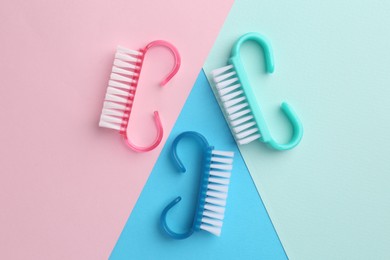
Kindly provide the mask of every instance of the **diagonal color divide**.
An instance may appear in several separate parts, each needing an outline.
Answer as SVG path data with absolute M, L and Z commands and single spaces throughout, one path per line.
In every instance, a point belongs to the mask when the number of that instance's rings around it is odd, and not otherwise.
M 0 9 L 1 24 L 0 76 L 0 116 L 2 123 L 0 134 L 0 253 L 0 259 L 103 259 L 108 257 L 145 183 L 194 82 L 201 67 L 232 4 L 233 0 L 203 1 L 130 1 L 126 0 L 70 1 L 66 0 L 48 1 L 2 1 Z M 159 111 L 165 132 L 163 143 L 151 153 L 141 154 L 134 153 L 125 146 L 117 133 L 97 127 L 116 46 L 119 44 L 131 49 L 141 48 L 151 41 L 162 39 L 172 42 L 180 51 L 183 63 L 179 72 L 165 88 L 158 87 L 158 83 L 172 66 L 172 56 L 163 48 L 155 48 L 147 55 L 142 73 L 132 116 L 132 136 L 137 143 L 146 144 L 155 136 L 152 113 L 154 109 Z
M 257 259 L 286 259 L 285 253 L 243 161 L 220 111 L 206 78 L 202 70 L 157 162 L 109 259 Z M 179 195 L 184 199 L 168 214 L 169 225 L 179 231 L 183 230 L 191 224 L 199 181 L 199 167 L 198 162 L 200 150 L 196 142 L 183 140 L 179 147 L 179 153 L 187 169 L 186 173 L 180 174 L 174 166 L 170 154 L 170 150 L 173 139 L 180 133 L 188 130 L 201 132 L 216 149 L 235 151 L 235 156 L 228 197 L 225 217 L 221 237 L 216 237 L 206 232 L 196 232 L 190 237 L 184 240 L 174 240 L 165 236 L 159 226 L 160 215 L 165 206 L 174 198 Z
M 389 112 L 390 82 L 390 53 L 388 49 L 390 42 L 388 29 L 390 25 L 390 3 L 381 1 L 293 1 L 236 1 L 204 67 L 207 77 L 212 69 L 225 65 L 232 45 L 239 36 L 249 31 L 256 31 L 268 37 L 274 50 L 275 62 L 275 74 L 264 75 L 264 60 L 258 47 L 248 42 L 241 52 L 257 97 L 272 131 L 279 140 L 288 140 L 290 125 L 277 108 L 284 99 L 296 109 L 304 125 L 305 133 L 301 143 L 293 150 L 281 153 L 272 151 L 259 142 L 239 147 L 289 258 L 294 259 L 390 259 L 390 249 L 388 245 L 390 230 L 390 174 L 390 165 L 388 161 L 390 122 Z

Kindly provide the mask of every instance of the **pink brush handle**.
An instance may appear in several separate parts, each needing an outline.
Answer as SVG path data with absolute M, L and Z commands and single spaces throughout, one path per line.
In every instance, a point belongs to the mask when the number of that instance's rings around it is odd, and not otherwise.
M 156 148 L 160 143 L 162 139 L 163 135 L 163 130 L 159 114 L 157 111 L 154 111 L 154 117 L 157 130 L 157 135 L 154 142 L 148 147 L 143 147 L 136 145 L 130 140 L 128 139 L 127 134 L 124 135 L 124 139 L 125 139 L 127 145 L 132 149 L 137 152 L 147 152 L 152 150 Z
M 181 58 L 179 53 L 175 46 L 174 46 L 170 43 L 166 41 L 161 40 L 157 40 L 148 44 L 145 48 L 145 53 L 151 48 L 157 46 L 162 46 L 167 48 L 171 51 L 174 56 L 174 66 L 172 70 L 160 84 L 160 86 L 163 86 L 167 84 L 178 71 L 180 67 L 181 63 Z
M 161 40 L 157 40 L 148 44 L 143 51 L 144 53 L 142 60 L 143 60 L 147 51 L 151 48 L 157 46 L 162 46 L 168 48 L 172 53 L 174 57 L 174 66 L 170 73 L 161 81 L 160 86 L 163 86 L 169 82 L 175 75 L 179 69 L 181 64 L 181 60 L 180 55 L 178 51 L 175 46 L 168 42 Z M 163 135 L 163 130 L 161 121 L 159 115 L 159 114 L 156 110 L 154 113 L 155 122 L 157 130 L 157 135 L 155 140 L 151 145 L 147 147 L 143 147 L 136 145 L 130 141 L 125 131 L 124 137 L 127 145 L 132 149 L 137 152 L 145 152 L 150 151 L 156 148 L 160 143 L 162 139 Z

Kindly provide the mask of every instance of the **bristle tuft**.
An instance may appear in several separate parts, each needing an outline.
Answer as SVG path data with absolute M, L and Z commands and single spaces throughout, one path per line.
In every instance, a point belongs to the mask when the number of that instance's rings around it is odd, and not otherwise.
M 125 54 L 129 54 L 135 56 L 142 56 L 143 54 L 143 53 L 138 51 L 129 49 L 121 46 L 117 46 L 117 52 L 123 53 Z
M 233 66 L 231 65 L 229 65 L 227 66 L 213 70 L 211 73 L 213 77 L 214 78 L 229 70 L 233 68 Z
M 217 236 L 220 236 L 221 234 L 221 227 L 218 227 L 205 224 L 202 224 L 200 227 L 201 229 L 209 232 Z
M 133 50 L 118 46 L 116 52 L 111 74 L 107 89 L 104 103 L 99 123 L 99 127 L 104 127 L 120 131 L 124 131 L 127 125 L 129 117 L 139 75 L 140 63 L 142 63 L 142 59 L 143 53 L 139 51 Z
M 261 137 L 260 132 L 257 126 L 248 103 L 237 74 L 232 64 L 215 70 L 211 73 L 213 77 L 218 97 L 226 113 L 229 124 L 232 130 L 233 135 L 239 144 L 247 144 Z M 244 133 L 237 134 L 241 132 Z
M 202 206 L 203 210 L 201 219 L 200 228 L 213 234 L 219 236 L 221 232 L 225 211 L 226 202 L 231 173 L 233 161 L 234 153 L 230 151 L 224 151 L 212 150 L 210 160 L 210 168 L 205 200 Z

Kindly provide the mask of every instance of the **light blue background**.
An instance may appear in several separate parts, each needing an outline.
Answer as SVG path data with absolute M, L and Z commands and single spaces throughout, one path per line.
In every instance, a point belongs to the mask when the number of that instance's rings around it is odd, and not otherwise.
M 287 254 L 290 259 L 390 259 L 390 74 L 390 1 L 376 0 L 343 1 L 335 0 L 303 0 L 287 1 L 241 0 L 235 2 L 210 54 L 204 67 L 207 77 L 211 70 L 225 65 L 230 54 L 231 47 L 238 37 L 249 31 L 256 31 L 268 37 L 274 51 L 275 73 L 264 74 L 264 59 L 260 47 L 246 42 L 241 51 L 247 73 L 272 134 L 280 143 L 289 139 L 290 125 L 279 109 L 281 102 L 286 101 L 294 108 L 303 123 L 305 132 L 301 143 L 294 150 L 276 153 L 257 141 L 239 148 Z
M 244 163 L 232 137 L 205 76 L 202 70 L 191 93 L 141 194 L 109 259 L 246 259 L 286 259 L 286 255 Z M 208 139 L 209 143 L 219 150 L 230 150 L 235 152 L 234 170 L 232 174 L 222 235 L 218 238 L 204 231 L 197 232 L 187 239 L 178 241 L 167 237 L 162 233 L 159 224 L 159 219 L 162 209 L 179 194 L 183 199 L 168 215 L 169 224 L 178 231 L 183 230 L 191 223 L 194 210 L 199 179 L 199 149 L 195 141 L 184 139 L 179 145 L 179 153 L 188 171 L 184 174 L 179 173 L 174 166 L 169 153 L 173 139 L 180 133 L 189 130 L 198 131 Z M 128 174 L 139 174 L 130 170 Z

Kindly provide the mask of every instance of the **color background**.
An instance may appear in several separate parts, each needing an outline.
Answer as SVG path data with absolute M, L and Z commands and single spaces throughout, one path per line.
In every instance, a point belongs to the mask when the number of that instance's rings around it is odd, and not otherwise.
M 290 126 L 278 107 L 284 99 L 294 107 L 303 123 L 305 131 L 302 141 L 294 150 L 280 153 L 274 152 L 258 142 L 239 147 L 287 254 L 290 259 L 390 259 L 389 241 L 390 229 L 390 166 L 388 162 L 390 142 L 389 132 L 390 128 L 390 53 L 387 48 L 390 44 L 390 3 L 385 1 L 244 1 L 236 1 L 204 66 L 207 77 L 211 70 L 225 65 L 232 45 L 239 36 L 249 31 L 257 31 L 267 36 L 274 50 L 275 70 L 273 75 L 264 74 L 264 63 L 261 50 L 255 45 L 250 43 L 244 45 L 241 53 L 251 82 L 275 138 L 282 141 L 289 140 Z
M 388 161 L 390 120 L 389 115 L 390 56 L 389 51 L 390 4 L 381 0 L 343 1 L 271 1 L 240 0 L 235 3 L 212 49 L 213 44 L 233 1 L 112 1 L 17 0 L 0 2 L 0 72 L 0 118 L 2 125 L 0 132 L 0 259 L 94 259 L 115 258 L 169 256 L 173 258 L 192 258 L 202 250 L 203 257 L 228 258 L 239 252 L 248 259 L 270 258 L 312 259 L 389 259 L 390 255 L 388 244 L 390 231 L 390 165 Z M 242 51 L 247 70 L 272 131 L 279 140 L 287 140 L 290 126 L 277 108 L 284 99 L 296 109 L 305 127 L 303 142 L 292 151 L 280 153 L 272 151 L 258 142 L 239 148 L 261 198 L 257 194 L 240 157 L 237 164 L 243 175 L 234 174 L 226 222 L 220 240 L 201 232 L 179 244 L 161 237 L 156 220 L 162 208 L 176 193 L 185 194 L 187 199 L 171 218 L 179 222 L 177 227 L 185 225 L 193 205 L 189 199 L 194 190 L 187 190 L 196 175 L 176 176 L 166 157 L 166 147 L 154 168 L 155 163 L 203 64 L 207 55 L 211 51 L 204 68 L 207 77 L 212 69 L 225 65 L 232 45 L 239 36 L 249 31 L 258 31 L 269 38 L 273 46 L 276 66 L 275 75 L 264 75 L 262 52 L 253 44 L 246 44 Z M 163 142 L 154 152 L 136 155 L 126 147 L 115 132 L 97 127 L 99 116 L 116 45 L 120 44 L 130 48 L 140 48 L 150 41 L 161 38 L 173 42 L 182 54 L 183 64 L 177 76 L 164 88 L 158 88 L 157 84 L 170 68 L 172 58 L 165 49 L 153 49 L 147 57 L 140 85 L 147 86 L 139 89 L 129 132 L 137 143 L 147 144 L 155 135 L 151 111 L 160 110 L 165 131 Z M 218 114 L 203 110 L 203 101 L 216 109 L 202 73 L 175 129 L 207 130 L 204 126 L 215 124 L 227 135 L 214 138 L 216 145 L 237 150 L 222 120 L 209 122 L 193 116 L 194 101 L 199 103 L 199 115 L 204 112 L 206 118 L 220 118 Z M 152 169 L 153 173 L 133 212 L 133 207 Z M 146 205 L 151 199 L 154 207 Z M 158 182 L 168 183 L 162 188 Z M 168 170 L 161 173 L 160 167 Z
M 233 1 L 201 1 L 191 2 L 174 0 L 162 1 L 126 1 L 118 0 L 78 1 L 74 0 L 34 1 L 8 0 L 0 2 L 0 72 L 0 124 L 0 259 L 106 259 L 112 250 L 176 119 L 228 12 Z M 153 140 L 155 133 L 152 114 L 154 109 L 159 110 L 165 131 L 164 139 L 161 145 L 151 153 L 139 154 L 133 152 L 126 147 L 116 132 L 99 128 L 98 123 L 116 46 L 119 44 L 137 50 L 156 38 L 171 41 L 180 50 L 183 64 L 177 76 L 164 88 L 160 88 L 156 85 L 172 66 L 171 54 L 163 48 L 153 48 L 146 58 L 140 86 L 134 105 L 131 134 L 135 142 L 145 144 Z
M 202 70 L 195 84 L 156 164 L 112 253 L 110 259 L 240 259 L 287 259 L 279 240 L 235 143 L 205 76 Z M 224 222 L 221 237 L 217 238 L 208 232 L 196 232 L 190 237 L 184 240 L 174 240 L 166 236 L 162 231 L 159 225 L 159 219 L 162 211 L 168 203 L 178 196 L 182 196 L 182 201 L 169 212 L 167 220 L 169 225 L 178 232 L 184 231 L 192 223 L 197 195 L 201 168 L 200 159 L 200 148 L 198 142 L 188 139 L 183 139 L 178 146 L 178 153 L 188 171 L 183 174 L 178 171 L 172 161 L 170 152 L 172 143 L 175 137 L 183 131 L 196 131 L 204 135 L 216 150 L 234 151 L 235 155 Z

